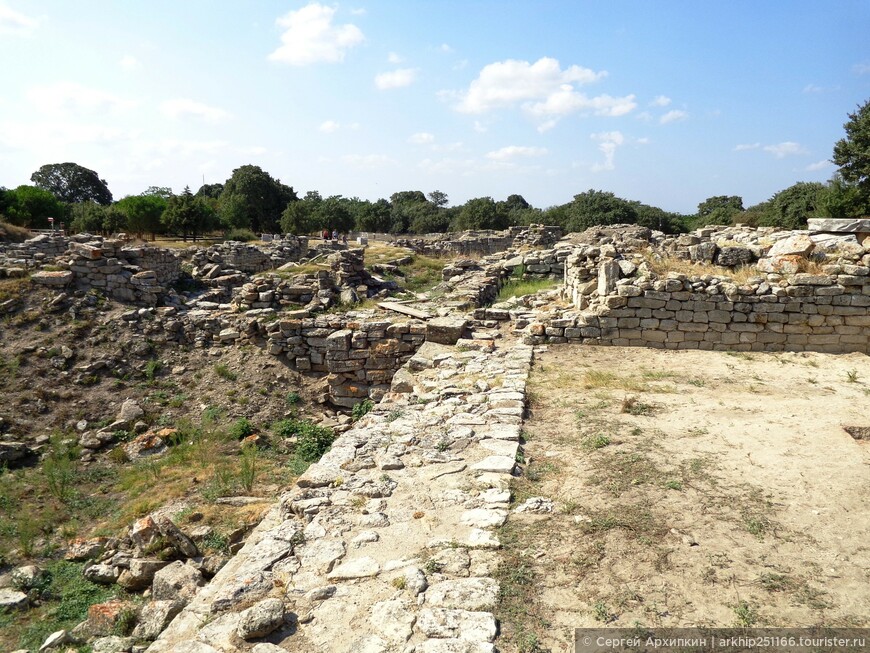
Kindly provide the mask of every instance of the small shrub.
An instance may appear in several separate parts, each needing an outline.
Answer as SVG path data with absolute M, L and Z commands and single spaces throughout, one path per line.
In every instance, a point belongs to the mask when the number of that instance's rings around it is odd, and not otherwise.
M 126 637 L 130 635 L 137 623 L 137 611 L 131 608 L 125 608 L 119 613 L 113 628 L 114 634 L 121 637 Z
M 287 394 L 286 400 L 289 405 L 294 406 L 301 402 L 301 397 L 298 392 L 293 391 Z
M 250 229 L 244 228 L 235 228 L 227 232 L 225 238 L 229 241 L 234 241 L 247 242 L 257 240 L 257 236 Z
M 858 381 L 858 371 L 856 370 L 850 370 L 846 372 L 847 377 L 847 381 L 851 383 L 854 383 Z
M 203 548 L 225 554 L 229 552 L 229 541 L 226 536 L 216 531 L 213 531 L 203 539 L 202 544 Z
M 74 448 L 63 442 L 56 436 L 53 440 L 51 453 L 44 459 L 42 468 L 49 491 L 54 497 L 63 503 L 69 502 L 73 497 L 75 493 L 74 485 L 76 477 L 76 452 Z
M 247 443 L 242 447 L 241 454 L 241 459 L 239 475 L 239 480 L 241 485 L 247 492 L 251 492 L 254 485 L 256 475 L 257 467 L 258 450 L 256 445 L 252 443 Z
M 603 601 L 597 601 L 593 606 L 592 612 L 596 621 L 607 623 L 611 621 L 613 616 L 608 607 Z
M 215 373 L 221 378 L 228 381 L 237 381 L 238 375 L 230 369 L 227 365 L 222 363 L 217 363 L 219 364 L 215 364 L 214 369 Z
M 351 416 L 355 422 L 371 411 L 374 407 L 374 402 L 369 399 L 366 399 L 354 405 L 352 409 Z
M 146 379 L 149 383 L 153 382 L 157 374 L 162 368 L 162 362 L 156 359 L 152 359 L 146 363 L 144 371 Z
M 750 628 L 757 624 L 759 619 L 759 615 L 757 609 L 745 600 L 740 600 L 738 603 L 732 606 L 737 620 L 737 625 L 746 628 Z
M 652 413 L 652 406 L 649 405 L 640 401 L 635 396 L 629 396 L 624 399 L 622 403 L 621 412 L 637 416 L 644 415 L 648 415 Z
M 590 435 L 583 439 L 582 444 L 583 448 L 590 450 L 602 449 L 611 443 L 610 437 L 604 434 Z
M 335 438 L 335 434 L 331 429 L 319 426 L 307 420 L 289 418 L 275 423 L 272 428 L 275 433 L 283 438 L 296 437 L 295 457 L 304 462 L 310 463 L 315 462 L 328 450 Z
M 257 431 L 256 430 L 251 422 L 247 418 L 241 417 L 230 427 L 229 436 L 234 439 L 240 440 L 253 434 Z

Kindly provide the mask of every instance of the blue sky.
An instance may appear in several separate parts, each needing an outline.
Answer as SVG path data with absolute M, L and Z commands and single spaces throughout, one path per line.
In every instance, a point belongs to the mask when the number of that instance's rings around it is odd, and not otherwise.
M 444 191 L 454 205 L 486 194 L 500 200 L 517 192 L 538 208 L 566 202 L 575 194 L 594 187 L 671 210 L 690 213 L 709 195 L 741 195 L 748 207 L 799 181 L 826 181 L 835 170 L 828 160 L 848 114 L 870 97 L 870 1 L 555 1 L 363 0 L 330 4 L 278 1 L 216 2 L 212 1 L 0 0 L 0 186 L 16 187 L 42 164 L 73 161 L 98 171 L 118 199 L 156 185 L 181 189 L 225 180 L 240 164 L 257 164 L 297 190 L 375 199 L 403 190 Z

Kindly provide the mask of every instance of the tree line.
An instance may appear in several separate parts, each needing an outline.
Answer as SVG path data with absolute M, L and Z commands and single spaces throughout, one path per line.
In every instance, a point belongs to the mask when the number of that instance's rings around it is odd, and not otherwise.
M 792 229 L 804 228 L 809 217 L 851 218 L 870 215 L 870 100 L 853 112 L 844 126 L 847 135 L 835 144 L 832 160 L 840 169 L 828 183 L 798 182 L 754 206 L 744 207 L 742 196 L 724 195 L 704 199 L 694 214 L 678 214 L 594 188 L 576 195 L 567 204 L 535 209 L 518 193 L 501 200 L 481 196 L 451 208 L 447 194 L 437 190 L 426 194 L 418 190 L 401 191 L 375 201 L 337 196 L 322 197 L 318 191 L 310 191 L 300 198 L 294 190 L 256 165 L 242 165 L 224 183 L 204 184 L 194 194 L 187 186 L 179 195 L 164 187 L 151 187 L 117 201 L 97 173 L 75 163 L 47 164 L 31 175 L 32 184 L 10 189 L 0 188 L 0 220 L 31 228 L 47 228 L 49 216 L 78 232 L 170 234 L 187 238 L 220 231 L 228 238 L 253 239 L 260 232 L 308 234 L 325 230 L 413 234 L 486 229 L 502 230 L 510 226 L 540 223 L 560 226 L 567 231 L 580 231 L 596 225 L 630 223 L 676 234 L 709 224 L 744 224 Z

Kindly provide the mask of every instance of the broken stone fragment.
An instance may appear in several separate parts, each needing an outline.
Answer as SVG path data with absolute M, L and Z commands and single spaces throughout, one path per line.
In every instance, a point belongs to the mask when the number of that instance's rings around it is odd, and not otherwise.
M 240 638 L 247 640 L 263 637 L 269 634 L 283 625 L 285 613 L 284 605 L 281 599 L 275 598 L 270 598 L 259 602 L 242 612 L 240 616 L 236 631 Z

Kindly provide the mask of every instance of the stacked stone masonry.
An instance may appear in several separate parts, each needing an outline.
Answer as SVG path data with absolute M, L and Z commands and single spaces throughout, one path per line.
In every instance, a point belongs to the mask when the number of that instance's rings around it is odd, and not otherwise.
M 507 520 L 510 498 L 509 483 L 518 451 L 532 349 L 523 345 L 484 354 L 427 344 L 410 362 L 401 380 L 379 406 L 335 442 L 329 452 L 306 472 L 267 515 L 239 551 L 206 587 L 194 588 L 196 595 L 151 645 L 147 653 L 178 651 L 231 653 L 246 650 L 258 640 L 248 634 L 249 606 L 278 607 L 295 616 L 294 623 L 273 633 L 269 640 L 288 650 L 345 653 L 414 650 L 420 653 L 447 653 L 455 650 L 494 653 L 498 625 L 493 613 L 500 588 L 494 577 L 500 544 L 495 530 Z
M 566 264 L 565 295 L 573 300 L 575 307 L 590 309 L 530 325 L 529 342 L 575 342 L 674 349 L 699 349 L 769 351 L 870 352 L 870 266 L 845 264 L 824 266 L 825 274 L 800 273 L 786 277 L 774 274 L 757 277 L 739 285 L 724 277 L 691 277 L 671 272 L 665 278 L 631 277 L 639 267 L 630 261 L 608 258 L 596 259 L 588 251 L 570 258 Z
M 527 247 L 543 248 L 552 247 L 562 236 L 562 229 L 557 226 L 531 225 L 533 226 L 516 226 L 503 231 L 466 231 L 459 233 L 440 234 L 433 238 L 401 238 L 394 241 L 396 245 L 408 248 L 418 253 L 435 256 L 482 256 L 494 254 L 514 248 Z

